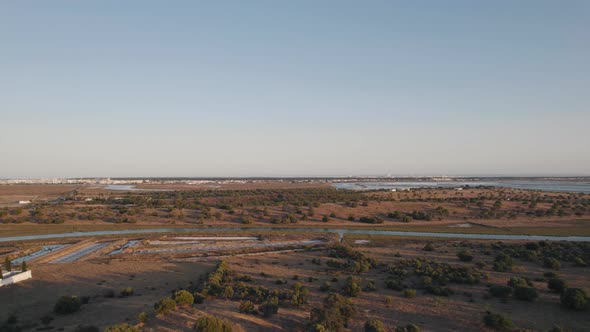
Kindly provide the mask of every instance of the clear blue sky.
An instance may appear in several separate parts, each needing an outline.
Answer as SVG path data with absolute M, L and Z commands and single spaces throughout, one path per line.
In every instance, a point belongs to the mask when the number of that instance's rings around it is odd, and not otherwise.
M 0 178 L 12 177 L 101 176 L 165 176 L 414 175 L 590 175 L 590 1 L 207 1 L 4 1 L 0 2 Z

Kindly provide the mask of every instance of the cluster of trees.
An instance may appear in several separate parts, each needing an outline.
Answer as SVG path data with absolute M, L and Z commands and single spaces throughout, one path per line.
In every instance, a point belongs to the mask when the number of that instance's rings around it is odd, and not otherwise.
M 330 257 L 336 258 L 347 259 L 346 263 L 331 260 L 326 263 L 330 266 L 337 268 L 343 268 L 350 269 L 354 273 L 360 273 L 369 271 L 371 269 L 376 267 L 378 263 L 374 258 L 368 256 L 361 252 L 355 250 L 348 246 L 341 244 L 337 244 L 330 247 L 328 253 Z
M 311 310 L 312 331 L 319 332 L 340 331 L 344 328 L 348 327 L 349 321 L 356 316 L 356 310 L 350 298 L 347 298 L 337 293 L 331 293 L 324 299 L 322 308 L 315 308 Z
M 568 262 L 580 267 L 587 266 L 590 261 L 590 243 L 580 242 L 557 242 L 542 241 L 538 242 L 530 242 L 523 244 L 493 244 L 492 249 L 500 251 L 500 253 L 496 258 L 494 265 L 494 270 L 501 272 L 510 271 L 513 264 L 512 258 L 516 258 L 532 262 L 537 262 L 547 268 L 559 270 L 561 266 L 561 262 Z
M 403 259 L 388 267 L 389 276 L 386 280 L 386 287 L 398 291 L 407 291 L 408 287 L 405 283 L 406 279 L 412 275 L 419 279 L 419 283 L 416 284 L 429 293 L 441 296 L 448 296 L 453 294 L 452 290 L 445 286 L 450 283 L 476 285 L 485 275 L 475 268 L 463 267 L 454 267 L 446 263 L 441 263 L 429 260 L 425 258 L 416 258 L 408 260 Z

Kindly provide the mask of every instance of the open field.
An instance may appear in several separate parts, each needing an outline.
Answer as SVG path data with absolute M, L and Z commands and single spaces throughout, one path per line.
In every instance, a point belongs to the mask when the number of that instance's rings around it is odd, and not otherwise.
M 28 201 L 45 202 L 57 199 L 64 196 L 80 187 L 79 185 L 71 185 L 61 184 L 57 185 L 47 184 L 16 184 L 12 185 L 0 185 L 0 208 L 2 207 L 19 206 L 18 201 Z
M 590 261 L 588 244 L 547 243 L 539 245 L 515 242 L 408 239 L 380 236 L 346 236 L 342 247 L 336 238 L 307 235 L 262 235 L 245 238 L 207 238 L 184 235 L 155 235 L 131 238 L 114 237 L 97 240 L 68 240 L 69 246 L 30 261 L 29 266 L 33 272 L 32 280 L 0 289 L 0 297 L 11 301 L 0 301 L 0 322 L 14 315 L 23 331 L 47 330 L 75 330 L 80 325 L 90 325 L 102 328 L 121 323 L 138 324 L 138 316 L 142 311 L 148 313 L 148 320 L 140 327 L 145 331 L 191 331 L 196 320 L 204 315 L 213 315 L 230 323 L 234 331 L 307 331 L 312 323 L 310 313 L 315 309 L 322 308 L 324 299 L 333 291 L 349 298 L 355 312 L 344 331 L 362 331 L 365 321 L 376 318 L 392 331 L 395 326 L 418 325 L 422 331 L 486 331 L 483 318 L 487 311 L 509 316 L 516 326 L 533 331 L 545 331 L 556 325 L 575 331 L 585 331 L 590 324 L 588 312 L 567 310 L 560 305 L 559 293 L 547 289 L 548 272 L 555 273 L 570 286 L 590 292 L 590 267 L 577 267 L 570 254 Z M 539 296 L 532 302 L 519 300 L 513 295 L 503 298 L 490 296 L 489 285 L 505 285 L 512 276 L 526 277 Z M 156 314 L 153 305 L 161 299 L 170 297 L 181 288 L 194 295 L 205 294 L 203 304 L 180 305 L 168 313 Z M 268 316 L 239 311 L 240 303 L 250 299 L 256 308 L 272 296 L 278 297 L 278 313 Z M 59 297 L 64 295 L 76 295 L 85 299 L 80 311 L 66 315 L 54 314 L 53 307 Z M 443 283 L 441 277 L 417 268 L 415 264 L 440 269 L 446 273 L 467 273 L 474 277 L 469 282 L 451 279 Z M 502 252 L 511 254 L 513 262 L 512 271 L 496 272 L 494 260 Z M 208 281 L 222 259 L 228 264 L 218 292 Z M 542 258 L 547 255 L 557 257 L 561 264 L 558 270 L 544 267 Z M 360 293 L 352 295 L 347 284 L 352 275 L 361 287 Z M 22 243 L 2 246 L 13 259 Z M 102 243 L 106 245 L 81 255 L 76 255 L 81 249 Z M 242 248 L 238 245 L 252 244 L 278 244 L 274 247 Z M 56 241 L 27 243 L 29 249 L 60 242 Z M 456 254 L 462 251 L 470 252 L 472 261 L 461 261 Z M 298 303 L 293 302 L 294 287 L 301 287 L 298 299 Z M 416 289 L 416 297 L 406 297 L 404 289 Z M 138 242 L 112 255 L 131 240 Z M 77 259 L 53 263 L 61 257 L 73 257 Z M 131 288 L 131 294 L 120 295 L 124 288 Z M 398 272 L 401 267 L 407 274 L 400 278 Z M 430 251 L 424 251 L 427 245 L 433 246 Z

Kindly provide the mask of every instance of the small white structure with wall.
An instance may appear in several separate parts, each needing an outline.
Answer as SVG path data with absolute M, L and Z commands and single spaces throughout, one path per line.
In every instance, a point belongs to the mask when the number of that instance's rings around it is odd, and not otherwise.
M 11 284 L 20 282 L 26 280 L 30 279 L 32 278 L 32 274 L 30 270 L 28 270 L 23 272 L 21 271 L 7 272 L 3 272 L 2 275 L 2 279 L 0 279 L 0 287 Z
M 17 203 L 22 204 L 29 204 L 32 202 L 29 200 L 21 200 Z

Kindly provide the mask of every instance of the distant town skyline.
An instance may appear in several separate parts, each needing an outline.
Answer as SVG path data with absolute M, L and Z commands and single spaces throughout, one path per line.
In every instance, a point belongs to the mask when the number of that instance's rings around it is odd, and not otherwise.
M 353 176 L 373 175 L 420 176 L 590 176 L 590 45 L 590 1 L 450 1 L 400 2 L 396 1 L 196 2 L 113 1 L 75 2 L 58 0 L 49 2 L 6 2 L 0 8 L 0 178 L 144 177 Z

